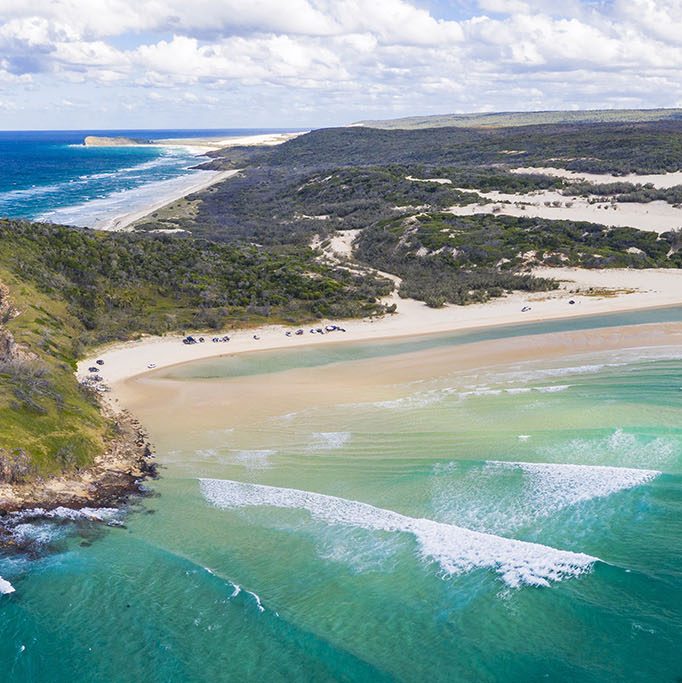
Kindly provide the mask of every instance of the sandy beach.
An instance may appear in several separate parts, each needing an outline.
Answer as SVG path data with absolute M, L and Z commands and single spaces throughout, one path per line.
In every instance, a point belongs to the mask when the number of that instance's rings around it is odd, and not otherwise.
M 139 209 L 116 216 L 93 226 L 100 230 L 115 231 L 131 230 L 133 224 L 148 215 L 189 194 L 198 192 L 237 174 L 238 170 L 218 171 L 198 170 L 187 176 L 185 183 L 168 183 L 160 188 L 160 195 L 158 200 Z M 217 137 L 195 138 L 160 139 L 152 141 L 154 145 L 165 147 L 181 147 L 198 156 L 203 156 L 209 151 L 238 146 L 272 146 L 281 144 L 305 133 L 299 132 L 290 132 L 221 138 Z
M 230 147 L 241 146 L 270 146 L 277 145 L 304 134 L 309 131 L 301 132 L 288 132 L 230 137 L 182 138 L 156 139 L 152 144 L 163 146 L 173 147 L 180 146 L 194 150 L 199 154 Z
M 297 367 L 280 371 L 210 379 L 168 376 L 161 373 L 140 376 L 118 383 L 115 394 L 122 405 L 141 418 L 155 442 L 170 450 L 179 433 L 192 433 L 195 441 L 202 439 L 201 434 L 227 426 L 247 430 L 268 420 L 308 410 L 334 410 L 335 405 L 399 401 L 415 390 L 415 383 L 425 388 L 448 377 L 448 383 L 466 393 L 467 381 L 493 378 L 500 368 L 539 363 L 590 364 L 603 353 L 622 352 L 624 359 L 663 351 L 682 345 L 682 323 L 663 323 L 561 332 L 504 338 L 404 352 L 382 356 L 320 365 L 313 368 Z M 252 440 L 239 444 L 244 448 L 258 448 L 261 431 L 256 428 Z M 173 415 L 173 428 L 168 427 L 168 415 Z
M 305 334 L 286 336 L 285 332 L 297 328 L 278 326 L 266 326 L 255 329 L 226 331 L 232 339 L 226 343 L 214 343 L 210 340 L 217 332 L 204 332 L 206 343 L 183 345 L 181 336 L 149 337 L 104 348 L 78 363 L 78 374 L 82 379 L 89 374 L 88 369 L 99 359 L 104 361 L 101 371 L 104 382 L 114 390 L 109 396 L 116 397 L 116 384 L 133 377 L 171 366 L 196 360 L 261 350 L 296 348 L 342 342 L 386 339 L 466 330 L 500 325 L 542 321 L 668 306 L 682 305 L 682 271 L 673 269 L 637 270 L 612 269 L 606 270 L 565 269 L 538 269 L 535 274 L 560 280 L 560 288 L 554 292 L 517 293 L 483 304 L 432 309 L 415 300 L 401 299 L 395 293 L 387 302 L 397 302 L 398 313 L 378 319 L 331 321 L 347 331 L 323 334 L 310 334 L 309 329 L 323 326 L 330 321 L 320 321 L 302 326 Z
M 240 170 L 230 170 L 228 171 L 197 171 L 196 175 L 188 176 L 188 183 L 165 194 L 157 201 L 140 209 L 112 218 L 104 223 L 96 225 L 96 229 L 111 231 L 123 231 L 132 229 L 134 223 L 169 204 L 187 195 L 197 192 L 236 175 Z

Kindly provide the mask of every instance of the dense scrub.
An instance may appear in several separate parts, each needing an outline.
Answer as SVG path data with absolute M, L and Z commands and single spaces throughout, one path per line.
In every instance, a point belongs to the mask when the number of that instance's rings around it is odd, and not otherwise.
M 79 337 L 85 345 L 126 338 L 138 332 L 161 333 L 193 327 L 222 327 L 229 323 L 269 318 L 298 320 L 326 316 L 352 316 L 380 310 L 375 298 L 386 293 L 389 286 L 386 281 L 369 277 L 361 278 L 341 270 L 335 271 L 314 261 L 311 250 L 293 248 L 269 251 L 246 245 L 238 247 L 170 236 L 155 236 L 115 233 L 99 233 L 65 227 L 0 221 L 0 260 L 20 278 L 33 283 L 43 291 L 64 301 L 83 329 Z
M 266 251 L 250 246 L 231 246 L 184 238 L 108 233 L 15 221 L 0 221 L 0 281 L 8 288 L 13 310 L 3 317 L 0 327 L 3 354 L 0 358 L 0 481 L 15 481 L 35 473 L 45 474 L 89 464 L 103 448 L 111 427 L 102 416 L 92 395 L 78 384 L 74 375 L 76 359 L 91 345 L 140 334 L 284 320 L 299 321 L 324 316 L 361 316 L 382 310 L 376 299 L 392 290 L 391 282 L 370 276 L 360 277 L 343 270 L 335 271 L 315 261 L 311 250 L 294 248 Z
M 664 201 L 675 206 L 682 204 L 682 185 L 666 188 L 656 188 L 651 184 L 635 184 L 626 182 L 604 183 L 594 183 L 583 182 L 577 183 L 565 184 L 562 190 L 564 194 L 572 196 L 584 196 L 609 197 L 618 202 L 624 202 L 647 203 L 653 201 Z
M 273 149 L 267 160 L 268 165 L 288 168 L 401 164 L 415 164 L 457 166 L 486 165 L 541 166 L 551 165 L 584 172 L 625 174 L 677 171 L 682 167 L 682 120 L 635 123 L 560 124 L 510 128 L 444 128 L 421 130 L 380 130 L 365 128 L 342 128 L 314 131 Z
M 653 267 L 682 267 L 682 254 L 678 251 L 682 240 L 679 232 L 670 232 L 659 237 L 654 233 L 628 228 L 609 228 L 591 223 L 489 215 L 457 216 L 447 213 L 425 213 L 379 223 L 363 231 L 357 242 L 357 256 L 364 261 L 404 278 L 400 294 L 424 300 L 432 306 L 449 302 L 458 304 L 483 301 L 513 289 L 534 291 L 554 288 L 556 283 L 522 274 L 533 266 L 577 266 L 591 268 L 622 267 L 642 268 Z

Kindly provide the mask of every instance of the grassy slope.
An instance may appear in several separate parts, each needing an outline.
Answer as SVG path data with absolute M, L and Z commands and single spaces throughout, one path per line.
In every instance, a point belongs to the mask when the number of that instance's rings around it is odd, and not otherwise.
M 16 397 L 16 390 L 26 384 L 26 380 L 19 379 L 6 369 L 0 370 L 0 447 L 7 450 L 22 449 L 28 453 L 40 474 L 51 474 L 70 466 L 87 465 L 103 449 L 109 428 L 96 403 L 82 391 L 74 377 L 75 359 L 73 352 L 73 340 L 77 338 L 81 330 L 79 323 L 67 310 L 65 304 L 39 291 L 29 283 L 20 280 L 4 268 L 0 268 L 0 280 L 10 288 L 13 305 L 21 312 L 6 325 L 17 342 L 37 355 L 38 359 L 29 363 L 32 369 L 40 369 L 45 372 L 44 381 L 32 396 L 40 410 L 29 407 Z
M 36 357 L 4 359 L 0 366 L 0 449 L 25 451 L 40 474 L 49 474 L 71 467 L 89 464 L 102 449 L 110 428 L 93 398 L 78 385 L 74 374 L 76 360 L 89 346 L 149 333 L 217 328 L 228 325 L 303 321 L 325 316 L 360 316 L 380 311 L 377 297 L 389 293 L 391 286 L 388 281 L 339 272 L 316 262 L 310 249 L 258 249 L 250 245 L 228 246 L 193 239 L 105 233 L 17 221 L 0 221 L 0 282 L 8 287 L 13 308 L 20 312 L 4 326 L 21 348 Z M 0 453 L 0 477 L 6 454 Z

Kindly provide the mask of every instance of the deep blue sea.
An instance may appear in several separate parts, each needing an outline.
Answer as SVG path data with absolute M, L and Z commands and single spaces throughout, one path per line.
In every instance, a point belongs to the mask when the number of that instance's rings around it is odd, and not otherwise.
M 149 140 L 218 137 L 223 138 L 281 132 L 277 129 L 177 130 L 92 130 L 70 131 L 0 131 L 0 216 L 48 221 L 92 227 L 102 226 L 114 217 L 143 208 L 167 194 L 171 195 L 200 182 L 206 171 L 198 171 L 191 168 L 207 160 L 190 147 L 149 146 L 133 147 L 85 147 L 82 143 L 86 135 L 119 136 Z

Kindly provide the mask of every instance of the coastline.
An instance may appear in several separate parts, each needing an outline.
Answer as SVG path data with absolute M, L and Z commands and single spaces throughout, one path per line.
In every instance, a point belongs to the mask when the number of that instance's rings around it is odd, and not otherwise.
M 401 299 L 395 293 L 385 302 L 398 304 L 398 313 L 375 319 L 332 321 L 318 321 L 299 326 L 267 325 L 249 329 L 230 330 L 231 341 L 224 343 L 214 343 L 209 340 L 220 332 L 210 331 L 203 334 L 209 339 L 204 344 L 184 345 L 181 336 L 144 337 L 139 340 L 114 344 L 98 350 L 79 362 L 77 374 L 81 380 L 88 376 L 87 368 L 98 360 L 105 360 L 100 372 L 111 391 L 106 400 L 113 408 L 117 399 L 117 385 L 134 377 L 189 362 L 250 352 L 309 347 L 322 344 L 388 339 L 454 332 L 516 324 L 575 318 L 619 312 L 626 312 L 682 305 L 682 271 L 665 269 L 635 271 L 618 269 L 597 271 L 587 271 L 576 269 L 539 269 L 535 274 L 564 280 L 559 290 L 528 294 L 518 292 L 486 303 L 433 309 L 415 300 Z M 342 326 L 347 331 L 324 334 L 310 334 L 309 329 L 324 326 L 330 322 Z M 301 328 L 305 334 L 286 336 L 285 332 Z M 524 306 L 530 306 L 530 311 L 522 312 Z
M 132 224 L 168 205 L 188 195 L 205 189 L 213 185 L 236 175 L 240 170 L 218 171 L 209 171 L 201 170 L 194 173 L 210 174 L 209 176 L 188 186 L 178 189 L 172 193 L 168 193 L 157 201 L 140 209 L 128 213 L 113 217 L 101 225 L 96 226 L 97 229 L 107 231 L 124 231 L 131 228 Z
M 192 193 L 199 192 L 213 185 L 236 175 L 240 170 L 216 171 L 201 169 L 191 169 L 191 173 L 171 180 L 157 181 L 158 189 L 160 194 L 159 198 L 132 211 L 127 211 L 105 219 L 96 219 L 94 223 L 87 226 L 104 231 L 127 231 L 136 222 Z M 198 161 L 209 152 L 236 146 L 261 146 L 268 147 L 278 145 L 304 134 L 303 132 L 275 133 L 240 136 L 228 138 L 213 137 L 199 138 L 174 138 L 153 140 L 143 145 L 122 144 L 105 146 L 128 147 L 155 147 L 175 149 L 180 148 L 197 157 Z M 91 200 L 90 207 L 99 200 Z
M 11 521 L 11 513 L 35 509 L 36 515 L 60 507 L 75 509 L 87 507 L 101 507 L 118 506 L 124 503 L 132 496 L 143 494 L 142 483 L 145 479 L 156 476 L 156 467 L 148 435 L 136 418 L 126 411 L 118 411 L 115 415 L 103 405 L 103 410 L 111 417 L 115 434 L 108 444 L 105 452 L 89 467 L 58 476 L 37 479 L 15 484 L 0 484 L 0 547 L 12 541 L 6 537 L 4 522 Z
M 132 496 L 143 493 L 142 481 L 157 474 L 146 432 L 137 420 L 138 408 L 150 400 L 163 405 L 165 388 L 136 381 L 161 369 L 205 359 L 268 350 L 311 347 L 321 344 L 334 344 L 407 338 L 544 321 L 582 318 L 617 312 L 631 312 L 682 305 L 682 271 L 587 271 L 556 269 L 549 273 L 541 270 L 538 274 L 566 277 L 563 287 L 554 292 L 525 295 L 519 292 L 485 304 L 431 310 L 420 302 L 391 297 L 399 303 L 399 313 L 378 319 L 335 321 L 347 331 L 311 335 L 307 324 L 303 335 L 285 336 L 292 329 L 280 325 L 238 330 L 229 343 L 181 344 L 182 336 L 149 337 L 104 348 L 78 363 L 78 376 L 81 381 L 88 375 L 87 368 L 97 360 L 104 360 L 101 372 L 110 391 L 101 395 L 102 409 L 115 420 L 117 434 L 106 451 L 91 467 L 75 473 L 14 485 L 0 485 L 0 515 L 7 518 L 0 525 L 0 545 L 13 543 L 11 535 L 12 512 L 35 509 L 38 515 L 61 507 L 73 509 L 122 505 Z M 530 357 L 536 359 L 564 354 L 582 348 L 595 350 L 605 342 L 608 347 L 658 346 L 679 336 L 679 325 L 671 325 L 668 334 L 651 335 L 647 328 L 635 334 L 624 325 L 606 331 L 550 333 L 529 339 L 525 334 L 501 344 L 495 341 L 477 342 L 456 351 L 459 365 L 495 364 L 503 359 Z M 629 293 L 595 297 L 576 294 L 576 286 L 622 288 L 624 282 L 630 285 Z M 362 382 L 366 384 L 375 373 L 393 374 L 394 360 L 389 357 L 372 363 Z M 263 382 L 255 381 L 259 395 L 268 394 L 268 401 L 259 402 L 261 410 L 277 392 L 270 376 Z M 324 392 L 336 370 L 316 370 L 314 384 Z M 289 385 L 281 389 L 282 407 L 291 405 Z M 431 359 L 435 368 L 442 368 L 439 352 L 433 351 Z M 254 407 L 248 399 L 241 409 L 250 414 Z M 530 304 L 532 310 L 521 314 L 521 307 Z M 241 410 L 236 404 L 232 410 L 236 416 Z M 326 321 L 317 321 L 313 327 L 323 326 Z

